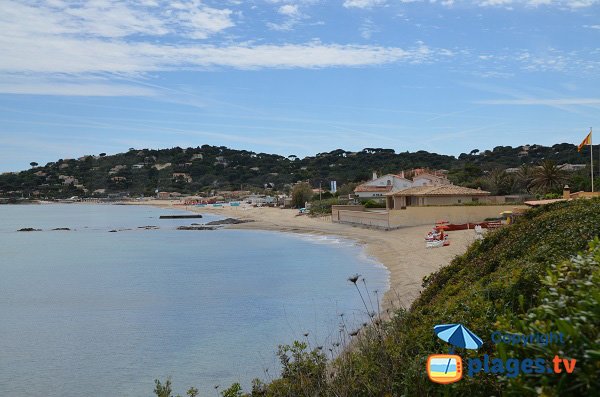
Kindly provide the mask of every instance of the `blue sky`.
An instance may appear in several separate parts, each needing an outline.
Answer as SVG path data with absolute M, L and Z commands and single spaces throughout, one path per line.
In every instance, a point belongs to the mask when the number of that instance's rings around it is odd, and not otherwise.
M 27 1 L 5 0 L 0 2 L 0 154 L 0 172 L 28 168 L 31 161 L 40 163 L 89 154 L 122 152 L 130 148 L 161 148 L 210 144 L 256 151 L 303 156 L 336 149 L 357 150 L 367 147 L 383 147 L 403 151 L 427 150 L 450 155 L 502 145 L 580 143 L 591 125 L 600 128 L 600 0 L 330 0 L 179 1 L 161 0 Z

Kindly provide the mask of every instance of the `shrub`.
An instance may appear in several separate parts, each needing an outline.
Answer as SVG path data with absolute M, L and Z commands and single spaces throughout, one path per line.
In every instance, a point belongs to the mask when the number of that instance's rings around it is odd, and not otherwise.
M 498 327 L 505 329 L 510 329 L 522 334 L 549 333 L 559 330 L 565 337 L 565 344 L 554 344 L 542 345 L 530 344 L 508 352 L 509 357 L 552 357 L 556 355 L 577 360 L 576 369 L 572 374 L 563 373 L 559 375 L 543 376 L 533 374 L 510 379 L 507 386 L 508 391 L 521 395 L 533 395 L 541 393 L 546 396 L 573 395 L 590 395 L 600 389 L 600 241 L 597 237 L 591 242 L 589 251 L 573 258 L 551 266 L 542 283 L 544 287 L 540 295 L 541 303 L 522 314 L 509 313 L 498 320 Z
M 338 198 L 330 198 L 326 200 L 316 200 L 311 202 L 310 210 L 310 214 L 318 216 L 323 215 L 327 215 L 331 214 L 331 209 L 332 205 L 338 205 Z
M 386 208 L 386 204 L 373 200 L 367 200 L 362 203 L 365 207 L 366 208 Z

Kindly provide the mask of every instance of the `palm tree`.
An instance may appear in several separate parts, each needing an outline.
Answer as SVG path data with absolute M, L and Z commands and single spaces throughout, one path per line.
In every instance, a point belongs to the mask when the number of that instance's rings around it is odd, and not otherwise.
M 491 187 L 492 191 L 494 195 L 506 195 L 511 193 L 514 182 L 513 177 L 504 170 L 496 169 L 490 172 L 486 178 Z
M 531 184 L 534 177 L 533 174 L 534 169 L 531 165 L 527 164 L 522 164 L 519 169 L 516 175 L 518 183 L 520 188 L 525 190 L 527 193 L 531 193 L 531 188 L 532 188 Z
M 558 166 L 553 160 L 544 160 L 533 172 L 533 178 L 530 185 L 538 192 L 543 193 L 558 192 L 564 185 L 567 180 L 566 173 L 562 170 L 562 166 Z

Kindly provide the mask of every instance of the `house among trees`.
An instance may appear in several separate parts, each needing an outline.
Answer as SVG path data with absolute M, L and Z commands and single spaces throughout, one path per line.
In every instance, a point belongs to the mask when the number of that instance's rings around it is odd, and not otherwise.
M 190 183 L 192 182 L 192 178 L 190 174 L 186 173 L 173 173 L 172 175 L 172 179 L 177 181 L 182 180 L 188 183 Z

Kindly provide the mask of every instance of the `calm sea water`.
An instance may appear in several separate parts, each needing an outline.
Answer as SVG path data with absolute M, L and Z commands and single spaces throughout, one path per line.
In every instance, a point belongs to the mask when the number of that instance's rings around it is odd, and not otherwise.
M 205 396 L 217 395 L 216 384 L 222 389 L 239 380 L 247 390 L 252 378 L 278 373 L 279 367 L 275 355 L 277 345 L 303 339 L 306 331 L 311 345 L 328 345 L 335 341 L 341 312 L 347 322 L 363 321 L 362 301 L 346 278 L 355 273 L 365 275 L 369 289 L 383 291 L 387 288 L 387 271 L 364 256 L 360 247 L 341 239 L 256 231 L 229 230 L 207 231 L 177 231 L 175 226 L 217 219 L 209 215 L 199 220 L 159 220 L 158 215 L 178 212 L 139 206 L 93 205 L 56 205 L 8 206 L 0 206 L 0 396 L 152 396 L 154 378 L 172 377 L 175 392 L 184 394 L 188 386 L 196 385 Z M 15 232 L 22 227 L 40 228 L 42 232 Z M 158 225 L 160 230 L 141 230 L 138 226 Z M 51 231 L 58 227 L 70 227 L 72 231 Z

